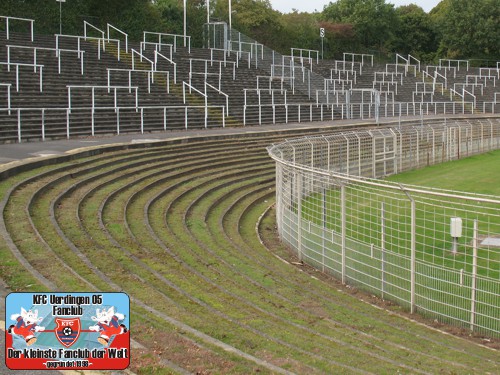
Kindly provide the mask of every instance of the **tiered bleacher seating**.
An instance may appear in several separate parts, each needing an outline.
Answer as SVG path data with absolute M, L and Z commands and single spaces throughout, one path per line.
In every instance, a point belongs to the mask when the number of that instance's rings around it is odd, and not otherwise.
M 493 112 L 499 109 L 496 85 L 500 77 L 499 68 L 472 69 L 467 62 L 456 60 L 440 60 L 439 66 L 423 67 L 416 58 L 397 55 L 395 63 L 376 65 L 372 55 L 345 53 L 342 60 L 335 61 L 319 60 L 319 51 L 291 48 L 290 56 L 281 55 L 240 34 L 222 48 L 191 48 L 189 37 L 145 31 L 142 42 L 130 42 L 126 33 L 109 24 L 105 32 L 85 21 L 83 35 L 39 35 L 33 32 L 23 34 L 6 31 L 0 34 L 0 142 L 20 142 L 25 140 L 164 130 L 184 128 L 200 128 L 330 120 L 342 118 L 364 118 L 451 113 Z

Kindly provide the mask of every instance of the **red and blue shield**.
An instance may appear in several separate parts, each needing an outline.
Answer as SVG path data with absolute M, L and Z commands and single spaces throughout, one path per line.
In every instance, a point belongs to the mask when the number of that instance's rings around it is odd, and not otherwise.
M 80 318 L 55 318 L 56 325 L 55 333 L 56 337 L 61 344 L 66 347 L 72 346 L 77 340 L 80 334 L 81 329 Z

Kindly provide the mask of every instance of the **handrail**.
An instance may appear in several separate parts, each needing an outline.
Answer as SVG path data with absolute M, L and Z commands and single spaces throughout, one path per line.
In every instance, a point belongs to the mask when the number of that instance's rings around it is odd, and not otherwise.
M 154 71 L 157 71 L 158 57 L 159 56 L 161 57 L 174 66 L 174 84 L 177 84 L 177 63 L 170 59 L 166 57 L 162 54 L 159 52 L 155 50 L 154 53 Z
M 195 91 L 204 97 L 205 101 L 205 128 L 207 128 L 208 110 L 208 96 L 188 83 L 187 84 L 184 80 L 183 83 L 183 103 L 186 104 L 186 91 L 185 89 L 187 85 L 189 88 L 189 93 L 191 93 L 193 89 Z
M 84 37 L 86 41 L 87 39 L 87 26 L 89 26 L 95 30 L 96 30 L 101 33 L 102 37 L 103 38 L 99 38 L 99 44 L 101 39 L 102 39 L 103 47 L 103 51 L 105 51 L 105 32 L 95 26 L 84 20 Z
M 11 86 L 13 86 L 9 83 L 0 83 L 0 87 L 6 87 L 7 89 L 7 109 L 9 110 L 9 114 L 10 114 L 11 104 Z
M 5 16 L 0 16 L 0 18 L 5 19 L 6 23 L 6 38 L 8 41 L 10 36 L 9 25 L 9 20 L 17 20 L 30 22 L 31 36 L 31 40 L 33 43 L 34 39 L 34 20 L 32 19 L 15 17 Z
M 110 38 L 110 28 L 111 28 L 125 36 L 125 45 L 126 53 L 128 53 L 128 34 L 119 29 L 112 25 L 108 23 L 107 24 L 107 40 L 109 44 Z
M 135 108 L 138 109 L 138 86 L 120 86 L 118 85 L 114 86 L 106 85 L 108 86 L 98 85 L 67 85 L 68 93 L 68 109 L 71 113 L 72 108 L 71 103 L 71 89 L 91 89 L 92 93 L 92 110 L 94 111 L 96 107 L 95 102 L 95 89 L 108 89 L 108 94 L 112 88 L 114 92 L 114 104 L 117 108 L 117 89 L 128 89 L 129 93 L 131 93 L 131 89 L 135 89 Z
M 162 46 L 166 46 L 169 47 L 170 57 L 170 59 L 172 59 L 173 53 L 173 44 L 165 43 L 147 42 L 141 41 L 140 44 L 140 52 L 146 51 L 146 47 L 147 45 L 151 45 L 155 46 L 155 49 L 154 50 L 159 52 L 160 51 L 162 50 Z
M 207 92 L 207 86 L 212 89 L 223 95 L 226 99 L 226 116 L 229 116 L 229 98 L 228 94 L 224 93 L 224 92 L 205 81 L 205 94 L 208 95 Z
M 95 114 L 96 110 L 105 111 L 113 111 L 116 115 L 116 134 L 120 135 L 120 111 L 129 110 L 133 110 L 140 113 L 140 129 L 142 134 L 144 131 L 144 126 L 145 110 L 152 109 L 156 114 L 158 109 L 163 109 L 163 128 L 167 131 L 167 110 L 171 109 L 175 110 L 184 109 L 184 127 L 188 130 L 188 110 L 198 110 L 206 107 L 193 105 L 187 106 L 183 105 L 161 106 L 117 106 L 89 107 L 79 107 L 71 109 L 64 107 L 42 107 L 4 108 L 0 108 L 0 113 L 6 111 L 10 117 L 12 112 L 15 112 L 17 124 L 17 139 L 18 143 L 22 143 L 22 119 L 21 112 L 41 112 L 41 137 L 44 142 L 46 138 L 46 118 L 45 113 L 49 111 L 58 112 L 63 112 L 66 123 L 66 138 L 70 140 L 71 130 L 71 111 L 90 111 L 91 119 L 91 135 L 95 136 Z M 220 109 L 222 113 L 222 127 L 225 127 L 225 106 L 217 105 L 212 105 L 207 108 L 214 109 Z
M 408 65 L 412 65 L 410 64 L 411 60 L 413 60 L 417 62 L 418 70 L 419 72 L 421 69 L 421 64 L 420 60 L 419 60 L 411 55 L 409 53 L 408 56 Z
M 147 73 L 148 79 L 148 93 L 151 93 L 151 84 L 154 83 L 154 74 L 157 73 L 167 74 L 167 93 L 170 93 L 169 73 L 168 71 L 148 70 L 137 69 L 119 68 L 107 68 L 107 81 L 108 87 L 111 86 L 111 72 L 128 72 L 128 77 L 129 87 L 132 87 L 132 73 L 137 72 L 143 73 Z
M 22 66 L 34 67 L 34 72 L 36 73 L 38 67 L 39 69 L 39 91 L 43 93 L 43 69 L 44 65 L 37 64 L 21 63 L 10 63 L 0 62 L 0 65 L 6 65 L 8 66 L 8 70 L 10 73 L 10 66 L 12 65 L 16 67 L 16 92 L 19 92 L 19 67 Z
M 319 62 L 319 51 L 317 50 L 308 49 L 296 48 L 291 48 L 291 56 L 295 58 L 294 53 L 295 51 L 299 51 L 300 52 L 300 56 L 298 57 L 302 58 L 302 52 L 307 52 L 308 54 L 308 58 L 311 59 L 311 55 L 312 53 L 316 53 L 316 59 L 317 65 Z
M 144 31 L 143 34 L 143 42 L 146 42 L 146 36 L 149 35 L 154 35 L 158 36 L 158 43 L 161 44 L 163 43 L 161 41 L 163 36 L 169 37 L 173 37 L 174 39 L 174 52 L 178 51 L 177 50 L 177 38 L 179 38 L 183 39 L 184 43 L 184 47 L 186 47 L 186 40 L 187 38 L 188 53 L 191 53 L 191 36 L 186 36 L 178 34 L 174 34 L 155 32 Z
M 135 70 L 135 55 L 137 55 L 140 57 L 140 61 L 147 60 L 151 65 L 151 69 L 149 70 L 154 70 L 154 62 L 145 56 L 141 53 L 135 50 L 136 49 L 131 49 L 132 57 L 132 69 Z
M 456 63 L 457 65 L 456 67 L 458 71 L 460 68 L 461 63 L 465 63 L 466 65 L 466 70 L 469 70 L 469 61 L 467 60 L 446 59 L 445 59 L 439 59 L 439 65 L 440 69 L 442 67 L 442 63 L 447 63 L 449 69 L 451 66 L 452 68 L 451 63 Z
M 351 62 L 355 63 L 355 57 L 357 56 L 361 56 L 361 65 L 364 65 L 364 59 L 365 57 L 369 57 L 371 61 L 371 66 L 373 66 L 374 60 L 374 55 L 370 54 L 352 53 L 343 53 L 343 61 L 347 62 L 346 57 L 347 56 L 351 56 Z
M 11 63 L 10 52 L 11 48 L 27 49 L 31 49 L 34 53 L 33 58 L 33 66 L 37 65 L 37 50 L 55 51 L 55 54 L 58 59 L 58 74 L 62 73 L 61 72 L 61 52 L 70 52 L 77 53 L 80 60 L 81 70 L 81 74 L 84 74 L 83 55 L 85 51 L 77 50 L 66 49 L 43 47 L 30 46 L 10 45 L 6 45 L 7 49 L 7 63 Z M 34 71 L 36 72 L 36 67 Z M 10 66 L 9 69 L 10 72 Z

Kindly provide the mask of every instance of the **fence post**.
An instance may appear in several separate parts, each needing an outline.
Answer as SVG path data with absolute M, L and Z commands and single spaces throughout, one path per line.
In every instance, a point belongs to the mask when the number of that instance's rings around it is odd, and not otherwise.
M 472 269 L 471 292 L 471 307 L 470 330 L 474 331 L 475 324 L 476 308 L 476 295 L 477 273 L 477 257 L 478 245 L 477 247 L 478 239 L 478 221 L 479 220 L 475 219 L 473 225 L 473 260 Z
M 381 202 L 381 227 L 380 232 L 381 238 L 381 242 L 380 246 L 381 250 L 381 298 L 384 299 L 385 275 L 385 206 L 384 202 Z
M 343 183 L 341 186 L 341 270 L 342 284 L 345 285 L 346 283 L 346 232 L 347 234 L 346 225 L 346 197 L 345 186 Z
M 298 244 L 298 258 L 301 263 L 303 259 L 302 250 L 302 179 L 303 175 L 299 172 L 295 172 L 296 174 L 296 181 L 297 189 L 296 187 L 297 195 L 297 214 L 298 222 L 297 220 Z

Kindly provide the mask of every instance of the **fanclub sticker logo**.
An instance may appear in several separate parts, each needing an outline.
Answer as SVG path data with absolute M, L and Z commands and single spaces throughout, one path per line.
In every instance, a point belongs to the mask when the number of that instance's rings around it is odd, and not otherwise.
M 61 318 L 55 318 L 56 327 L 55 334 L 59 342 L 66 347 L 70 347 L 77 341 L 80 334 L 81 325 L 80 324 L 80 318 L 67 319 Z
M 5 363 L 10 370 L 41 370 L 46 369 L 69 370 L 123 370 L 129 366 L 130 356 L 130 305 L 128 296 L 124 293 L 11 293 L 6 298 L 6 309 L 5 314 L 8 328 L 5 333 Z

